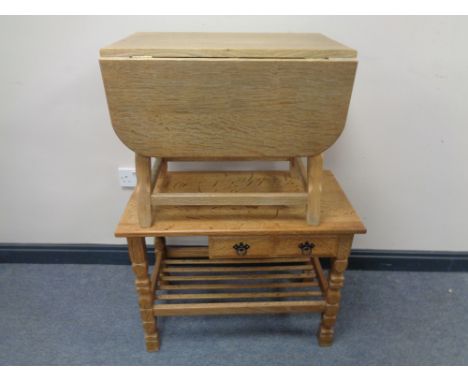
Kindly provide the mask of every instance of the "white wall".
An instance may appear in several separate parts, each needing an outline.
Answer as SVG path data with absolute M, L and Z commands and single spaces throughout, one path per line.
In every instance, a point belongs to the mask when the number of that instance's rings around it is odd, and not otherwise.
M 321 32 L 358 50 L 360 61 L 347 126 L 339 141 L 326 153 L 326 165 L 333 170 L 368 228 L 368 234 L 357 238 L 355 248 L 443 250 L 468 250 L 468 244 L 468 144 L 468 17 L 234 17 L 0 17 L 0 242 L 93 243 L 117 243 L 122 241 L 113 238 L 113 231 L 130 193 L 118 186 L 117 166 L 133 164 L 133 154 L 120 143 L 110 125 L 98 64 L 99 48 L 136 31 L 206 31 Z

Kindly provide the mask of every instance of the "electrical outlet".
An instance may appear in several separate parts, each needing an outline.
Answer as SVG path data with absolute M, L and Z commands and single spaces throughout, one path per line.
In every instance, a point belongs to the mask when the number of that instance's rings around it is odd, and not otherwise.
M 118 170 L 120 186 L 122 187 L 126 187 L 131 188 L 136 187 L 137 180 L 136 177 L 136 173 L 135 168 L 129 167 L 119 167 Z

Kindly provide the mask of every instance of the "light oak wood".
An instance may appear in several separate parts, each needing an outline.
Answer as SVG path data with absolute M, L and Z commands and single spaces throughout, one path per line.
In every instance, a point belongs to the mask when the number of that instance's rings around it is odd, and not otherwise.
M 160 270 L 162 259 L 161 255 L 156 254 L 156 262 L 153 271 L 151 275 L 151 290 L 154 292 L 156 290 L 158 283 L 159 278 Z
M 298 245 L 308 242 L 314 245 L 311 254 L 313 256 L 320 256 L 324 255 L 331 256 L 335 255 L 337 248 L 337 238 L 333 236 L 295 235 L 269 236 L 234 236 L 209 236 L 209 256 L 212 258 L 260 258 L 264 257 L 271 258 L 273 257 L 302 256 L 302 252 Z M 240 243 L 248 244 L 249 248 L 244 256 L 238 254 L 234 246 Z
M 321 347 L 332 343 L 353 234 L 365 232 L 365 228 L 331 173 L 323 171 L 322 153 L 335 142 L 344 128 L 357 64 L 355 51 L 319 34 L 226 34 L 140 33 L 102 49 L 100 63 L 113 128 L 118 136 L 136 155 L 137 186 L 117 227 L 116 236 L 127 238 L 147 349 L 153 351 L 159 350 L 159 333 L 154 316 L 323 312 L 317 336 Z M 289 160 L 289 171 L 255 172 L 168 172 L 168 160 L 222 160 Z M 208 236 L 209 248 L 166 248 L 165 238 L 173 236 Z M 155 263 L 151 277 L 148 272 L 145 237 L 155 237 Z M 326 277 L 318 257 L 331 257 L 331 268 Z M 241 258 L 233 246 L 241 242 L 250 246 Z M 313 244 L 312 252 L 303 250 L 306 242 Z M 307 169 L 303 165 L 301 157 L 307 157 Z
M 320 347 L 321 346 L 329 346 L 333 343 L 334 333 L 334 327 L 339 309 L 341 297 L 341 289 L 344 284 L 344 272 L 346 268 L 348 259 L 352 245 L 353 235 L 342 235 L 339 239 L 339 245 L 336 259 L 332 260 L 332 263 L 328 278 L 328 288 L 325 296 L 326 306 L 321 318 L 321 323 L 317 334 Z
M 121 57 L 140 56 L 163 57 L 230 57 L 237 58 L 241 57 L 266 58 L 276 57 L 281 58 L 356 58 L 356 51 L 319 33 L 192 33 L 172 33 L 140 32 L 131 35 L 119 41 L 101 49 L 100 53 L 102 57 Z
M 136 154 L 135 158 L 137 181 L 137 185 L 135 190 L 137 201 L 137 205 L 139 225 L 144 228 L 151 226 L 152 219 L 151 206 L 151 158 Z
M 346 233 L 366 233 L 365 227 L 347 199 L 331 172 L 324 170 L 322 182 L 323 188 L 321 204 L 321 221 L 319 226 L 308 225 L 304 218 L 304 207 L 298 206 L 279 207 L 275 206 L 230 207 L 224 206 L 219 207 L 205 206 L 170 207 L 153 207 L 153 212 L 157 217 L 150 227 L 144 228 L 139 226 L 136 205 L 136 196 L 132 195 L 114 234 L 118 237 L 193 236 L 222 236 L 230 235 L 234 232 L 238 235 L 277 235 L 300 234 L 330 234 L 334 235 Z M 189 187 L 184 185 L 189 177 L 184 173 L 170 173 L 168 190 L 185 192 Z M 287 190 L 301 191 L 302 185 L 300 180 L 295 180 L 288 183 Z M 229 191 L 229 184 L 220 184 L 219 191 Z M 285 178 L 290 179 L 289 172 L 285 172 Z
M 164 159 L 163 159 L 160 166 L 159 172 L 155 173 L 154 168 L 153 166 L 153 169 L 154 183 L 152 183 L 151 191 L 151 195 L 153 195 L 162 192 L 167 182 L 168 166 L 168 162 Z
M 225 205 L 232 206 L 239 205 L 243 206 L 250 205 L 303 205 L 307 203 L 307 192 L 288 192 L 288 189 L 294 189 L 297 184 L 302 181 L 299 174 L 293 174 L 283 171 L 232 171 L 228 172 L 204 171 L 198 172 L 178 172 L 174 177 L 173 173 L 162 172 L 158 179 L 158 183 L 151 195 L 153 206 L 202 206 Z M 174 190 L 174 184 L 185 191 L 179 192 Z M 174 183 L 173 179 L 182 178 L 186 178 L 182 181 Z M 222 189 L 228 189 L 230 192 L 222 192 Z
M 151 284 L 152 292 L 154 293 L 157 287 L 162 264 L 163 264 L 163 260 L 166 254 L 165 238 L 161 237 L 155 237 L 155 263 L 153 271 L 151 277 Z
M 293 175 L 288 171 L 171 171 L 166 174 L 164 185 L 161 191 L 165 193 L 216 193 L 221 194 L 226 193 L 230 194 L 245 193 L 300 193 L 305 191 L 302 187 L 302 180 L 297 176 Z
M 287 188 L 292 186 L 298 179 L 304 186 L 306 182 L 300 160 L 292 160 L 291 165 L 293 166 L 290 173 L 278 171 L 248 172 L 244 171 L 227 172 L 180 172 L 188 178 L 181 184 L 190 188 L 190 192 L 180 192 L 168 191 L 171 177 L 166 171 L 160 171 L 165 179 L 160 178 L 151 195 L 151 204 L 155 206 L 232 206 L 269 205 L 286 206 L 307 204 L 307 215 L 309 223 L 318 224 L 320 205 L 321 179 L 321 157 L 311 160 L 314 165 L 307 192 L 286 192 Z M 153 168 L 152 183 L 156 180 L 163 164 L 167 167 L 167 161 L 158 160 Z M 223 183 L 229 185 L 231 192 L 220 192 L 219 188 Z M 276 188 L 282 188 L 282 192 L 259 192 L 262 188 L 272 190 Z M 257 188 L 256 192 L 239 192 L 239 190 L 253 189 Z M 291 176 L 281 176 L 287 174 Z
M 320 261 L 321 260 L 317 257 L 313 257 L 312 260 L 313 265 L 315 270 L 315 272 L 319 281 L 319 284 L 322 291 L 325 294 L 328 289 L 328 283 L 323 271 Z
M 238 272 L 241 270 L 244 272 L 272 271 L 278 271 L 301 270 L 311 270 L 315 268 L 311 265 L 296 265 L 292 266 L 278 265 L 273 266 L 255 266 L 247 267 L 243 266 L 241 269 L 235 266 L 227 267 L 221 267 L 217 266 L 211 267 L 170 267 L 164 267 L 162 270 L 163 273 L 168 273 L 172 274 L 179 273 L 201 273 L 224 272 L 222 273 L 231 272 Z
M 272 302 L 237 302 L 215 303 L 178 304 L 162 304 L 153 306 L 153 312 L 156 316 L 197 315 L 214 315 L 237 314 L 259 314 L 282 313 L 295 313 L 320 312 L 324 310 L 325 306 L 325 302 L 321 301 L 274 301 Z
M 183 157 L 170 157 L 164 158 L 168 161 L 173 162 L 199 162 L 222 161 L 238 162 L 253 161 L 288 161 L 291 159 L 287 157 L 263 157 L 260 159 L 257 157 L 231 157 L 227 156 L 212 158 L 214 157 L 186 157 L 182 156 Z
M 167 171 L 167 161 L 160 158 L 155 158 L 154 164 L 153 165 L 151 169 L 151 192 L 152 192 L 158 179 L 158 178 L 161 174 L 165 174 Z
M 310 263 L 310 257 L 295 256 L 293 257 L 283 257 L 277 258 L 273 257 L 261 258 L 216 258 L 195 260 L 189 259 L 184 259 L 166 260 L 164 264 L 175 264 L 179 265 L 190 264 L 195 264 L 199 265 L 204 264 L 250 264 L 273 263 Z
M 130 260 L 132 264 L 132 269 L 136 277 L 135 284 L 138 296 L 138 300 L 140 308 L 140 314 L 142 319 L 142 323 L 145 335 L 146 350 L 150 352 L 159 350 L 159 332 L 157 328 L 156 321 L 152 314 L 152 309 L 154 301 L 154 294 L 152 289 L 151 282 L 148 272 L 148 262 L 146 252 L 146 247 L 144 238 L 127 238 L 128 249 Z
M 306 217 L 308 224 L 318 225 L 320 222 L 320 217 L 322 185 L 322 179 L 323 155 L 318 155 L 313 157 L 308 157 L 307 162 L 307 179 L 308 195 Z
M 254 274 L 232 275 L 217 275 L 187 276 L 183 275 L 177 276 L 170 276 L 162 275 L 160 280 L 175 281 L 203 281 L 226 280 L 254 280 L 287 279 L 310 279 L 315 278 L 313 274 L 306 273 L 294 274 L 286 274 L 280 273 L 278 274 Z
M 243 284 L 229 284 L 225 283 L 213 284 L 195 284 L 163 285 L 159 287 L 159 290 L 167 291 L 182 290 L 216 290 L 249 289 L 265 289 L 269 288 L 280 289 L 300 288 L 309 287 L 315 287 L 319 286 L 319 282 L 302 281 L 304 282 L 289 282 L 265 283 Z
M 322 292 L 308 291 L 294 291 L 292 292 L 278 292 L 234 293 L 200 293 L 178 294 L 174 295 L 166 294 L 160 295 L 158 299 L 161 300 L 187 300 L 210 299 L 247 299 L 270 298 L 304 297 L 317 297 L 322 296 Z
M 335 142 L 344 127 L 357 64 L 354 51 L 320 34 L 192 34 L 138 33 L 101 50 L 100 64 L 113 127 L 120 139 L 137 154 L 144 157 L 187 158 L 276 158 L 318 155 Z M 191 193 L 166 195 L 160 192 L 159 182 L 152 197 L 153 205 L 251 205 L 288 205 L 307 204 L 307 222 L 318 225 L 320 208 L 317 193 L 308 181 L 309 197 L 304 194 L 254 194 L 220 195 Z M 139 193 L 140 226 L 147 227 L 152 223 L 147 204 L 147 175 L 144 174 Z
M 355 51 L 320 34 L 146 33 L 137 33 L 101 50 L 100 65 L 113 128 L 121 141 L 137 154 L 138 202 L 139 221 L 142 228 L 149 227 L 154 217 L 148 204 L 148 186 L 152 194 L 150 199 L 153 206 L 201 206 L 222 205 L 233 206 L 306 205 L 306 219 L 309 224 L 320 224 L 320 189 L 321 153 L 334 143 L 344 129 L 357 63 Z M 257 189 L 252 193 L 241 191 L 224 193 L 215 190 L 163 193 L 164 180 L 157 179 L 160 171 L 163 178 L 167 175 L 167 159 L 271 159 L 295 158 L 300 156 L 309 157 L 306 178 L 300 160 L 291 159 L 291 172 L 297 175 L 304 187 L 299 192 L 263 193 Z M 157 157 L 149 185 L 147 160 L 152 157 Z
M 202 205 L 214 206 L 218 205 L 225 206 L 233 205 L 250 206 L 279 205 L 305 205 L 307 202 L 307 193 L 240 193 L 160 193 L 151 195 L 152 205 L 159 206 L 204 206 Z
M 139 155 L 154 157 L 202 157 L 206 158 L 233 157 L 277 157 L 314 156 L 324 151 L 334 143 L 344 129 L 356 68 L 356 60 L 258 59 L 155 59 L 109 58 L 103 57 L 100 61 L 102 74 L 113 128 L 123 143 Z
M 206 246 L 168 246 L 166 253 L 166 259 L 177 259 L 180 258 L 185 259 L 204 258 L 208 258 L 208 251 Z
M 307 174 L 307 172 L 301 159 L 296 157 L 294 158 L 290 158 L 290 167 L 291 175 L 300 178 L 304 188 L 304 191 L 307 191 L 308 187 Z
M 201 261 L 209 259 L 200 257 L 201 251 L 193 254 L 186 250 L 186 258 L 165 259 L 160 272 L 159 280 L 170 282 L 170 284 L 160 284 L 156 292 L 158 304 L 154 305 L 153 312 L 156 316 L 177 315 L 222 314 L 271 313 L 301 312 L 310 311 L 323 311 L 325 305 L 324 292 L 320 290 L 310 258 L 300 265 L 258 263 L 253 266 L 246 266 L 242 263 L 234 262 L 228 266 L 216 266 L 216 261 L 211 261 L 210 266 L 200 266 Z M 167 264 L 167 262 L 179 262 L 183 260 L 191 260 L 192 264 Z M 202 300 L 211 300 L 207 304 Z M 179 251 L 179 257 L 184 251 Z M 298 279 L 302 282 L 292 282 Z M 253 303 L 248 300 L 258 300 Z M 167 306 L 165 302 L 172 302 Z

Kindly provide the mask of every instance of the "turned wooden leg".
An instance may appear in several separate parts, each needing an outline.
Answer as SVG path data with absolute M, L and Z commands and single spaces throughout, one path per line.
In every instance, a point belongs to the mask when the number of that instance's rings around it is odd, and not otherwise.
M 148 272 L 148 261 L 146 251 L 145 239 L 139 237 L 137 238 L 127 238 L 129 254 L 132 265 L 132 269 L 136 277 L 135 283 L 137 292 L 141 318 L 144 331 L 146 347 L 147 351 L 151 352 L 159 350 L 159 334 L 153 312 L 154 295 L 152 291 L 151 282 Z
M 341 291 L 340 291 L 344 284 L 344 272 L 347 267 L 349 254 L 351 249 L 353 235 L 348 235 L 344 236 L 340 236 L 339 239 L 337 256 L 332 261 L 328 277 L 328 287 L 325 298 L 326 302 L 326 306 L 321 318 L 321 322 L 317 336 L 318 336 L 318 341 L 320 346 L 328 346 L 332 345 L 334 336 L 334 326 L 336 322 L 341 296 Z

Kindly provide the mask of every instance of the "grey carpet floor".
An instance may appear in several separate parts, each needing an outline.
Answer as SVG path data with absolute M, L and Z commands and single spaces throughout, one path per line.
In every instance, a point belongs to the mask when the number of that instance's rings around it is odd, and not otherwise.
M 144 349 L 143 337 L 130 267 L 118 265 L 60 265 L 0 264 L 0 365 L 7 365 L 464 365 L 468 365 L 468 273 L 428 273 L 353 271 L 347 271 L 341 310 L 336 328 L 335 344 L 329 348 L 319 348 L 315 335 L 319 320 L 318 314 L 181 317 L 168 317 L 159 320 L 162 345 L 159 353 L 147 353 Z

